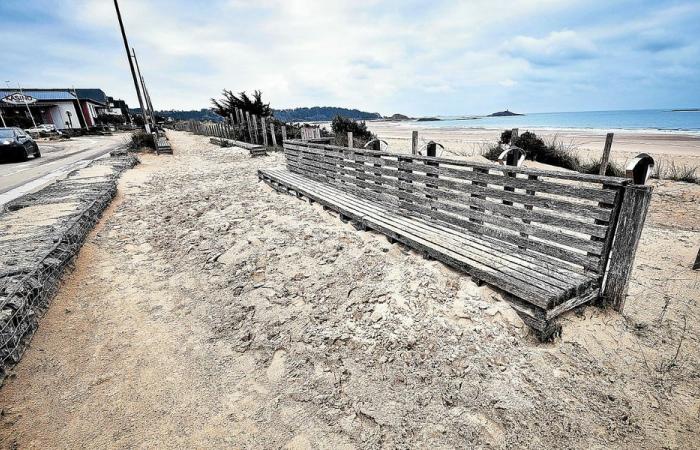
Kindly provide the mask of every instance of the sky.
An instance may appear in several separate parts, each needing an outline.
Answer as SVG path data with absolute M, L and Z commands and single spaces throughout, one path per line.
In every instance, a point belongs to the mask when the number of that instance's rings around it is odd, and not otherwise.
M 155 109 L 198 109 L 210 106 L 210 98 L 219 97 L 222 90 L 244 91 L 260 90 L 275 109 L 305 106 L 342 106 L 388 115 L 399 113 L 415 116 L 483 114 L 506 109 L 518 112 L 537 112 L 700 107 L 700 1 L 554 0 L 385 1 L 375 0 L 334 1 L 292 0 L 119 0 L 130 45 L 135 48 Z M 10 86 L 99 88 L 138 107 L 112 0 L 0 0 L 0 39 L 2 43 L 0 83 L 10 82 Z

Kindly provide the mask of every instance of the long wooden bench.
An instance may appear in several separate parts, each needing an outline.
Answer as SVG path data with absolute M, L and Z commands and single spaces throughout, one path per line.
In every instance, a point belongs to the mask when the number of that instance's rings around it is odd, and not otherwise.
M 530 169 L 317 144 L 298 140 L 286 140 L 284 144 L 287 168 L 261 169 L 258 177 L 278 190 L 306 197 L 338 212 L 342 217 L 365 228 L 375 230 L 464 272 L 505 292 L 507 300 L 528 325 L 538 330 L 542 338 L 548 338 L 560 328 L 553 319 L 574 307 L 606 296 L 605 286 L 609 285 L 617 297 L 625 294 L 631 265 L 648 204 L 649 189 L 629 186 L 627 179 L 554 171 Z M 617 230 L 620 210 L 628 210 L 624 230 Z M 617 231 L 635 238 L 614 240 Z M 633 204 L 624 205 L 625 198 Z M 609 299 L 614 304 L 621 299 Z
M 225 138 L 211 137 L 210 139 L 210 143 L 217 145 L 221 147 L 238 147 L 242 148 L 247 149 L 252 157 L 263 156 L 267 156 L 267 152 L 265 147 L 261 145 L 256 144 L 252 144 L 241 141 L 234 140 Z

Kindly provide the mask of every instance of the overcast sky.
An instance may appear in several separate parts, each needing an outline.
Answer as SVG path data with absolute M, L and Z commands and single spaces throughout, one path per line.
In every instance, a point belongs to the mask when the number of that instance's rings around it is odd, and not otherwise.
M 321 105 L 352 107 L 383 114 L 446 115 L 487 113 L 508 108 L 518 112 L 700 107 L 700 1 L 548 0 L 399 1 L 225 0 L 119 0 L 131 46 L 135 47 L 156 109 L 185 109 L 209 107 L 209 99 L 225 88 L 236 91 L 260 89 L 274 108 Z M 0 0 L 1 82 L 36 87 L 98 87 L 137 106 L 112 0 Z

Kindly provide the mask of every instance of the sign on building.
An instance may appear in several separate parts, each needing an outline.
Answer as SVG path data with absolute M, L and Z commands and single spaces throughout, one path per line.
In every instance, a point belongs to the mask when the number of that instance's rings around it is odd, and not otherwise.
M 1 99 L 3 103 L 6 103 L 18 105 L 35 103 L 37 100 L 30 96 L 16 92 L 11 94 L 10 94 Z

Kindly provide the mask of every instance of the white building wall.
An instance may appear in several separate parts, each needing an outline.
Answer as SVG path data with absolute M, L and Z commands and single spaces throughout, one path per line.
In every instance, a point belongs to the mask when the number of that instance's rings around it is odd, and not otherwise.
M 69 120 L 66 112 L 70 112 L 73 128 L 77 129 L 81 128 L 80 125 L 79 113 L 74 106 L 73 102 L 69 101 L 64 102 L 56 102 L 56 106 L 51 109 L 51 113 L 52 119 L 57 129 L 65 129 L 69 127 L 64 123 Z

